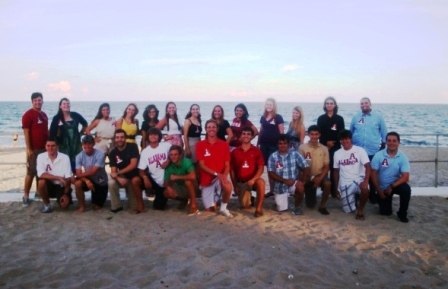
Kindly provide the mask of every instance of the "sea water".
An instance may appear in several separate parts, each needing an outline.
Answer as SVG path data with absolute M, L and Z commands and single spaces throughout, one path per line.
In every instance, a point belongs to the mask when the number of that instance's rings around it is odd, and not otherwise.
M 445 134 L 438 139 L 439 146 L 448 147 L 448 120 L 446 116 L 448 105 L 402 104 L 380 104 L 372 103 L 372 109 L 381 113 L 384 118 L 389 131 L 397 131 L 402 137 L 401 144 L 409 146 L 431 147 L 436 145 L 436 134 Z M 21 124 L 21 118 L 24 112 L 31 107 L 31 102 L 0 102 L 0 147 L 10 147 L 14 145 L 20 147 L 25 146 Z M 293 106 L 299 105 L 303 108 L 305 119 L 305 128 L 316 123 L 318 118 L 323 112 L 323 101 L 318 103 L 278 102 L 278 113 L 283 116 L 286 128 L 291 120 Z M 234 118 L 234 107 L 238 102 L 199 102 L 203 123 L 210 118 L 212 109 L 217 104 L 223 106 L 226 119 L 230 121 Z M 71 110 L 79 113 L 90 123 L 98 111 L 99 105 L 104 102 L 81 102 L 71 101 Z M 339 103 L 339 114 L 345 119 L 345 128 L 349 129 L 350 123 L 354 114 L 360 111 L 359 103 Z M 259 121 L 263 111 L 263 102 L 246 102 L 249 114 L 249 118 L 255 126 L 259 128 Z M 137 117 L 141 125 L 143 118 L 142 114 L 146 106 L 152 103 L 156 105 L 160 112 L 159 119 L 165 115 L 165 108 L 166 102 L 135 102 L 139 110 Z M 110 102 L 111 110 L 111 115 L 117 119 L 121 117 L 126 107 L 129 102 Z M 44 102 L 43 109 L 48 115 L 50 124 L 58 109 L 58 102 Z M 183 120 L 193 102 L 176 102 L 179 119 Z M 18 141 L 13 143 L 13 134 L 19 134 Z

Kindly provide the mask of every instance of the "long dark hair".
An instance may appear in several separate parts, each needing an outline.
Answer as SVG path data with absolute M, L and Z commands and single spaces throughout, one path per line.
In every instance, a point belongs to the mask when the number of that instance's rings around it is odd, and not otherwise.
M 195 103 L 191 105 L 189 111 L 186 116 L 185 119 L 189 119 L 192 115 L 191 111 L 193 107 L 193 106 L 197 106 L 199 110 L 200 108 L 201 107 L 197 104 Z M 197 118 L 198 118 L 198 122 L 201 123 L 201 114 L 199 114 Z
M 62 109 L 60 108 L 61 104 L 63 101 L 67 101 L 70 102 L 70 100 L 69 99 L 64 97 L 64 98 L 61 99 L 59 103 L 58 110 L 57 117 L 64 125 L 66 124 Z
M 107 103 L 102 103 L 99 108 L 97 113 L 94 119 L 94 120 L 97 119 L 101 119 L 103 118 L 102 113 L 102 108 L 107 107 L 110 111 L 110 105 Z
M 237 108 L 241 108 L 244 112 L 243 116 L 241 118 L 241 123 L 244 125 L 248 119 L 249 118 L 249 114 L 246 107 L 243 103 L 240 103 L 236 105 L 234 109 L 234 112 L 236 112 Z
M 129 103 L 124 111 L 122 118 L 125 119 L 126 115 L 127 108 L 132 105 L 135 109 L 135 113 L 131 116 L 132 123 L 134 123 L 135 117 L 138 113 L 139 111 L 137 105 L 134 103 L 130 103 L 130 105 Z
M 159 110 L 157 108 L 154 104 L 149 104 L 145 109 L 143 115 L 143 119 L 149 123 L 153 120 L 156 125 L 159 121 L 158 118 L 159 114 Z M 153 119 L 151 119 L 148 115 L 150 111 L 150 110 L 154 109 L 156 112 L 155 118 Z
M 175 121 L 178 126 L 178 129 L 181 130 L 181 127 L 179 123 L 177 112 L 177 107 L 175 103 L 171 101 L 166 104 L 165 111 L 166 114 L 165 115 L 167 129 L 169 132 L 169 121 L 170 117 L 167 111 L 169 105 L 172 104 L 176 107 L 176 111 L 173 116 L 173 120 Z

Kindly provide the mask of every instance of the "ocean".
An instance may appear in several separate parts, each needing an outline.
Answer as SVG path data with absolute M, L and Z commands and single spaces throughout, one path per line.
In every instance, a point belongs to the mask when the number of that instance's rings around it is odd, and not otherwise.
M 410 146 L 432 147 L 436 146 L 436 134 L 443 134 L 439 138 L 439 146 L 448 147 L 448 119 L 446 115 L 448 110 L 448 105 L 402 104 L 380 104 L 372 103 L 372 109 L 382 113 L 389 131 L 396 131 L 402 136 L 401 145 Z M 31 102 L 0 102 L 0 147 L 25 146 L 21 124 L 21 118 L 24 112 L 31 107 Z M 322 107 L 324 101 L 317 103 L 278 102 L 278 113 L 284 117 L 286 127 L 291 119 L 291 113 L 294 106 L 299 105 L 303 108 L 305 116 L 305 127 L 316 123 L 319 116 L 324 113 Z M 93 119 L 101 102 L 81 102 L 71 101 L 71 110 L 79 113 L 90 123 Z M 353 115 L 360 110 L 359 103 L 339 103 L 339 113 L 344 119 L 347 130 Z M 249 119 L 259 128 L 259 120 L 263 111 L 263 102 L 245 102 L 249 112 Z M 143 119 L 142 114 L 146 106 L 151 103 L 155 104 L 160 111 L 159 118 L 164 116 L 166 102 L 135 102 L 140 111 L 137 117 L 141 125 Z M 111 110 L 111 115 L 117 119 L 121 117 L 128 102 L 110 102 Z M 211 111 L 216 102 L 199 102 L 203 123 L 210 118 Z M 58 102 L 45 102 L 43 108 L 49 118 L 49 122 L 58 111 Z M 219 104 L 223 106 L 226 119 L 230 121 L 234 118 L 233 109 L 238 102 L 224 102 Z M 183 120 L 192 102 L 176 102 L 178 115 Z M 14 144 L 13 137 L 14 133 L 19 135 L 18 141 Z

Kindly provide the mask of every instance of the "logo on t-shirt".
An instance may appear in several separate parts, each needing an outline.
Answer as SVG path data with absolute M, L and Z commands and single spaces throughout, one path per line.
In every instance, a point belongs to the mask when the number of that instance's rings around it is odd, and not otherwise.
M 311 160 L 312 158 L 310 152 L 307 152 L 305 156 L 306 161 L 307 160 Z
M 240 127 L 241 125 L 241 123 L 239 122 L 233 122 L 232 125 L 234 127 Z
M 281 161 L 276 161 L 275 166 L 277 170 L 279 170 L 283 169 L 284 166 L 283 165 Z
M 337 129 L 337 124 L 333 124 L 331 127 L 331 130 L 336 131 Z
M 245 159 L 243 166 L 242 164 L 242 168 L 249 168 L 249 166 L 246 160 Z
M 275 125 L 275 120 L 274 119 L 270 121 L 271 126 L 272 125 Z
M 148 164 L 151 165 L 155 163 L 156 163 L 156 168 L 157 168 L 161 167 L 163 162 L 166 161 L 167 157 L 167 154 L 165 153 L 158 153 L 160 154 L 156 154 L 149 158 L 148 159 Z
M 122 162 L 124 161 L 119 157 L 121 156 L 116 155 L 116 164 L 118 164 Z
M 210 152 L 206 149 L 205 150 L 204 156 L 211 156 Z
M 349 159 L 339 160 L 338 164 L 341 166 L 350 165 L 352 165 L 358 162 L 358 159 L 356 158 L 354 153 L 351 153 Z
M 358 121 L 358 125 L 359 124 L 363 125 L 364 123 L 364 118 L 363 117 L 359 119 L 361 120 Z
M 381 164 L 383 168 L 384 167 L 389 167 L 388 160 L 385 158 L 384 158 Z
M 37 124 L 42 124 L 42 120 L 38 117 L 37 120 Z
M 45 171 L 48 172 L 52 171 L 52 169 L 50 165 L 51 164 L 47 164 Z

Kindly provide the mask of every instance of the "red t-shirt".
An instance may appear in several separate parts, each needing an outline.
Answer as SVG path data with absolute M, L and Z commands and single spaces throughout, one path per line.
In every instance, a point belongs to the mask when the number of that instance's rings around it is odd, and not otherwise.
M 22 129 L 29 129 L 30 133 L 30 141 L 31 149 L 35 150 L 38 149 L 45 149 L 46 141 L 49 135 L 48 126 L 48 118 L 44 111 L 38 111 L 34 109 L 29 109 L 22 117 Z
M 217 138 L 216 143 L 210 144 L 207 139 L 200 141 L 196 144 L 196 156 L 198 162 L 203 161 L 206 166 L 218 173 L 223 173 L 225 169 L 225 162 L 230 162 L 230 149 L 229 145 L 225 142 Z M 199 170 L 200 186 L 209 186 L 215 176 L 206 172 L 202 170 Z
M 243 124 L 242 124 L 240 119 L 234 118 L 230 127 L 233 133 L 233 135 L 234 139 L 230 142 L 230 146 L 235 147 L 237 147 L 241 145 L 242 143 L 240 139 L 242 132 L 243 128 L 248 126 L 251 127 L 253 126 L 252 122 L 248 120 Z
M 254 176 L 257 171 L 259 166 L 264 166 L 264 161 L 261 150 L 257 147 L 251 145 L 248 151 L 244 151 L 240 146 L 233 150 L 231 154 L 231 168 L 235 174 L 237 181 L 242 182 L 246 182 L 250 180 Z

